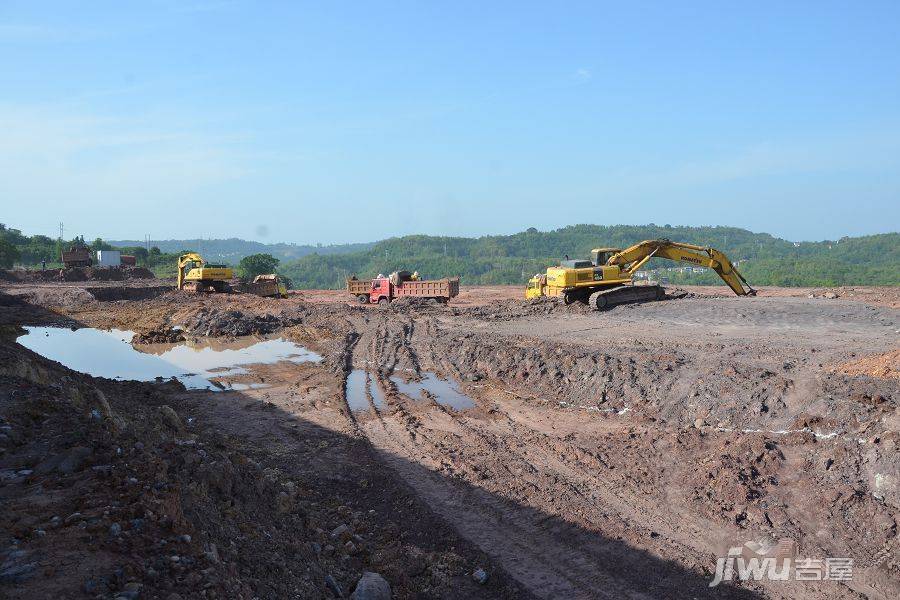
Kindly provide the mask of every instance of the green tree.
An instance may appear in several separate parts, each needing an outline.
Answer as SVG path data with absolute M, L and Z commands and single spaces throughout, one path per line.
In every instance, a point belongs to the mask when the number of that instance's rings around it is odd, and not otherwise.
M 265 274 L 274 273 L 280 261 L 276 258 L 269 254 L 254 254 L 245 257 L 240 260 L 238 267 L 238 271 L 240 276 L 246 279 L 251 279 L 258 275 Z
M 8 269 L 12 267 L 16 261 L 20 259 L 20 253 L 17 247 L 3 238 L 0 238 L 0 267 Z

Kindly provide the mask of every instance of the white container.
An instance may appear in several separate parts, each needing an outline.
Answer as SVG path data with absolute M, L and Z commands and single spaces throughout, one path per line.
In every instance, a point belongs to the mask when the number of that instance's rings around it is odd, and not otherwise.
M 99 250 L 96 253 L 96 262 L 97 266 L 102 266 L 106 267 L 119 266 L 121 263 L 121 258 L 120 251 L 107 250 L 103 251 Z

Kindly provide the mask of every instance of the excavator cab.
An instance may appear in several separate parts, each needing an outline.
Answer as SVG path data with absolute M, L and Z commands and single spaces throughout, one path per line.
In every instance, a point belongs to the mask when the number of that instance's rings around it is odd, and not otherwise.
M 598 267 L 606 265 L 606 264 L 610 257 L 620 252 L 621 250 L 617 248 L 600 248 L 596 249 L 593 249 L 591 253 L 591 261 L 593 265 Z
M 538 298 L 544 295 L 544 286 L 546 283 L 546 275 L 542 274 L 537 274 L 528 280 L 525 292 L 525 298 L 529 300 L 531 299 Z

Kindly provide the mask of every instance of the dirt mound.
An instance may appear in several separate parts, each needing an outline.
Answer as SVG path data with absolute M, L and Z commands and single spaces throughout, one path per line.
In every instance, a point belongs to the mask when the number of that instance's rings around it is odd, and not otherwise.
M 892 379 L 900 379 L 900 349 L 889 352 L 862 357 L 855 360 L 844 363 L 836 367 L 834 371 L 850 375 L 868 375 L 874 377 Z
M 163 344 L 184 342 L 185 338 L 182 330 L 167 326 L 159 326 L 159 327 L 141 332 L 137 332 L 132 340 L 132 344 Z
M 259 334 L 269 334 L 284 326 L 283 320 L 273 314 L 251 315 L 246 314 L 239 310 L 223 310 L 204 308 L 185 323 L 185 330 L 193 335 L 208 337 L 235 337 Z
M 311 598 L 347 597 L 364 577 L 382 587 L 382 576 L 363 575 L 376 570 L 388 580 L 394 598 L 453 597 L 456 591 L 474 599 L 523 597 L 513 584 L 505 583 L 502 572 L 493 571 L 489 586 L 480 586 L 467 575 L 485 561 L 372 461 L 365 445 L 333 432 L 284 417 L 272 404 L 232 395 L 225 404 L 256 412 L 252 419 L 227 416 L 224 424 L 208 420 L 210 399 L 201 395 L 185 400 L 183 387 L 176 383 L 155 384 L 101 380 L 69 371 L 11 343 L 9 335 L 0 338 L 0 499 L 0 532 L 0 594 L 15 599 L 54 597 L 151 598 Z M 292 452 L 274 451 L 243 433 L 223 433 L 223 425 L 261 421 L 267 438 L 294 445 Z
M 80 267 L 65 269 L 43 270 L 45 271 L 20 269 L 9 271 L 3 271 L 0 277 L 6 281 L 30 283 L 60 281 L 69 282 L 92 281 L 121 281 L 147 279 L 155 279 L 153 272 L 143 267 L 133 266 L 122 266 L 118 267 Z

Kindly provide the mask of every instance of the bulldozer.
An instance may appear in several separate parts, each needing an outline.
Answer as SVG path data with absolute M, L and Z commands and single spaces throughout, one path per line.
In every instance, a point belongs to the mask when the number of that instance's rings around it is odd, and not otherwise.
M 229 282 L 234 276 L 232 268 L 223 264 L 215 264 L 207 263 L 198 253 L 187 253 L 180 256 L 178 262 L 177 285 L 178 289 L 196 293 L 209 292 L 230 292 L 231 288 Z
M 713 248 L 671 241 L 667 239 L 644 240 L 624 250 L 617 248 L 598 248 L 591 251 L 591 260 L 562 260 L 558 266 L 547 268 L 546 273 L 536 275 L 528 281 L 525 292 L 526 300 L 543 296 L 558 297 L 566 304 L 581 301 L 596 310 L 603 310 L 614 305 L 659 300 L 665 297 L 665 290 L 660 285 L 635 285 L 635 273 L 652 258 L 664 258 L 714 270 L 738 296 L 754 296 L 756 292 L 722 251 Z

